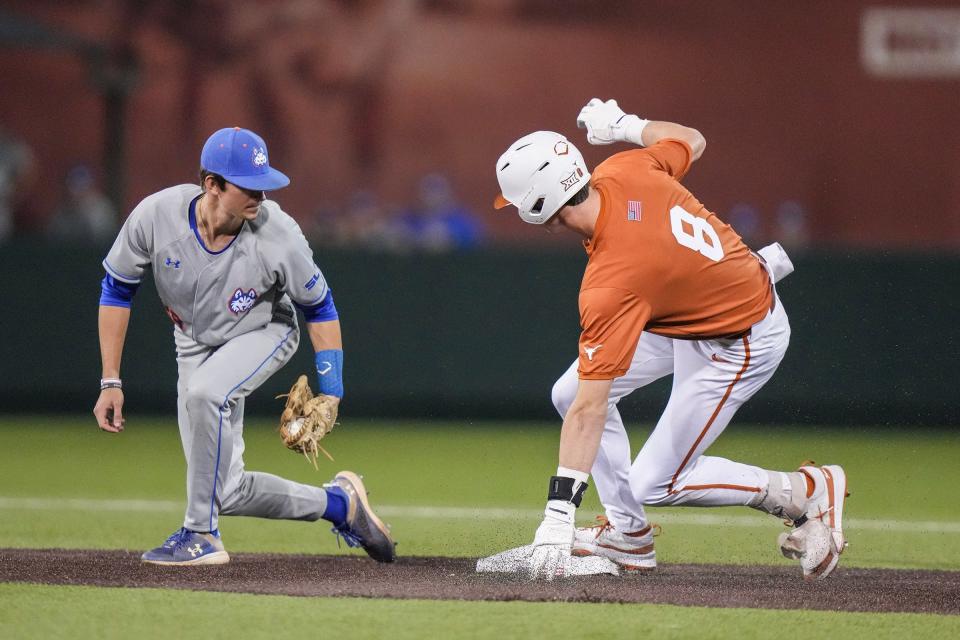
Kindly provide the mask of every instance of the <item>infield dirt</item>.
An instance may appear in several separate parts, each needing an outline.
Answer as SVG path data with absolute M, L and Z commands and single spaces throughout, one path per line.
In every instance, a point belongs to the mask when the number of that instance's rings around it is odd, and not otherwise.
M 497 600 L 649 603 L 717 607 L 960 614 L 960 572 L 879 569 L 839 568 L 823 582 L 803 583 L 798 566 L 755 566 L 666 564 L 649 573 L 591 577 L 549 582 L 532 582 L 515 577 L 474 573 L 474 558 L 406 557 L 385 566 L 357 556 L 305 556 L 270 554 L 235 554 L 227 566 L 166 568 L 140 564 L 139 553 L 123 551 L 42 549 L 0 549 L 0 582 L 198 590 L 298 596 L 336 596 L 462 600 Z

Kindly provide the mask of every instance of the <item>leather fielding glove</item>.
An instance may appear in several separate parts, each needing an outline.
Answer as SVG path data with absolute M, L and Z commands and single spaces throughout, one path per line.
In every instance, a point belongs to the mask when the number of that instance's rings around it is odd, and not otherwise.
M 648 122 L 635 115 L 627 114 L 620 108 L 615 99 L 610 99 L 605 102 L 593 97 L 581 110 L 577 118 L 578 127 L 587 129 L 587 142 L 593 145 L 604 145 L 624 141 L 633 143 L 642 146 L 641 136 L 643 128 Z
M 318 442 L 335 427 L 340 398 L 328 395 L 314 395 L 305 375 L 300 375 L 288 394 L 277 396 L 288 398 L 280 419 L 279 432 L 284 445 L 291 450 L 301 453 L 317 468 L 317 457 L 319 451 L 332 461 L 332 457 Z

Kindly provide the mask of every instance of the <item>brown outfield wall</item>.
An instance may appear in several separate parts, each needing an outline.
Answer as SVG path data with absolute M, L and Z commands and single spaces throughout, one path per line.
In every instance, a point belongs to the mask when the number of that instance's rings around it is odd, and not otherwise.
M 263 554 L 236 554 L 227 566 L 164 568 L 139 563 L 139 553 L 113 550 L 0 549 L 0 582 L 24 582 L 41 584 L 164 588 L 300 596 L 339 596 L 392 598 L 650 603 L 696 606 L 884 612 L 909 612 L 960 615 L 960 572 L 877 569 L 838 568 L 830 578 L 820 583 L 803 583 L 797 566 L 753 566 L 666 564 L 651 573 L 621 576 L 598 576 L 553 582 L 532 582 L 514 577 L 475 574 L 473 558 L 406 557 L 391 565 L 381 565 L 357 556 L 306 556 Z

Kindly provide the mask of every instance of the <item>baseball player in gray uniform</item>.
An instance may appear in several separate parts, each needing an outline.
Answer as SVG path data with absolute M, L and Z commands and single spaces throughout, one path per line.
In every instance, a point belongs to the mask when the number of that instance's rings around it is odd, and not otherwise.
M 296 221 L 263 194 L 289 185 L 289 178 L 269 164 L 266 144 L 257 134 L 242 128 L 223 128 L 209 137 L 201 153 L 200 185 L 183 184 L 147 196 L 130 214 L 102 265 L 106 268 L 99 308 L 99 332 L 102 362 L 101 392 L 94 411 L 100 430 L 113 433 L 124 431 L 123 397 L 120 364 L 133 295 L 149 269 L 173 327 L 178 363 L 178 423 L 187 466 L 187 505 L 183 525 L 160 546 L 143 554 L 142 561 L 162 565 L 222 564 L 230 561 L 219 532 L 219 515 L 238 515 L 312 521 L 325 518 L 350 546 L 361 546 L 373 559 L 387 563 L 395 558 L 395 545 L 387 528 L 371 510 L 362 481 L 356 474 L 344 471 L 323 487 L 305 485 L 265 473 L 247 471 L 244 466 L 243 415 L 245 398 L 290 360 L 300 343 L 296 307 L 303 312 L 316 357 L 319 392 L 338 398 L 343 396 L 341 331 L 333 296 Z

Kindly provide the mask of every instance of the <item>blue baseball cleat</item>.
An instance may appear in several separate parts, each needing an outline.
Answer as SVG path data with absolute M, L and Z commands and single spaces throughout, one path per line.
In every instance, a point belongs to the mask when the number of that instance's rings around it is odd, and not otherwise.
M 340 471 L 326 487 L 339 487 L 347 496 L 348 502 L 346 518 L 343 523 L 332 528 L 332 532 L 343 539 L 349 547 L 362 547 L 371 558 L 379 562 L 393 562 L 396 557 L 396 544 L 391 537 L 389 529 L 373 512 L 367 500 L 367 493 L 360 477 L 351 471 Z
M 185 528 L 181 528 L 175 532 L 160 546 L 144 553 L 141 558 L 142 562 L 158 565 L 171 566 L 184 566 L 225 564 L 229 562 L 229 556 L 224 547 L 218 531 L 207 533 L 194 532 Z

